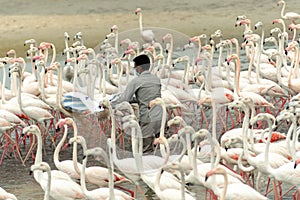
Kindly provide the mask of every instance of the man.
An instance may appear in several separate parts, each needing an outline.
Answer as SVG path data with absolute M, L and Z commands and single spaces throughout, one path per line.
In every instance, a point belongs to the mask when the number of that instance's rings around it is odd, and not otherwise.
M 130 82 L 128 84 L 124 91 L 117 100 L 114 104 L 120 103 L 124 101 L 131 103 L 138 103 L 139 107 L 139 123 L 141 127 L 143 138 L 143 152 L 146 153 L 153 151 L 153 142 L 155 138 L 155 135 L 159 133 L 161 124 L 162 116 L 162 109 L 160 105 L 155 105 L 149 108 L 149 102 L 154 99 L 161 96 L 161 83 L 159 78 L 149 72 L 150 60 L 148 56 L 144 54 L 141 54 L 133 59 L 134 63 L 134 69 L 137 76 Z

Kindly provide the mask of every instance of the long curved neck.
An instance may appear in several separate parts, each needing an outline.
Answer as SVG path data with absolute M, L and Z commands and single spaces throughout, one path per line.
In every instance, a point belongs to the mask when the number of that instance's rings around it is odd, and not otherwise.
M 271 119 L 269 119 L 267 120 L 269 131 L 268 138 L 266 143 L 265 150 L 265 166 L 268 172 L 270 172 L 272 174 L 277 174 L 275 173 L 274 172 L 274 167 L 273 169 L 269 162 L 269 150 L 272 134 L 273 130 L 272 129 L 272 123 Z
M 291 116 L 292 126 L 292 134 L 293 132 L 292 139 L 292 146 L 293 147 L 289 148 L 289 151 L 292 156 L 292 160 L 295 161 L 296 159 L 296 146 L 295 146 L 297 141 L 298 141 L 297 125 L 297 122 L 295 116 L 293 116 L 295 115 Z M 290 140 L 290 136 L 289 138 L 286 139 Z
M 163 111 L 162 112 L 162 118 L 160 130 L 160 137 L 164 137 L 165 127 L 166 119 L 167 115 L 166 106 L 164 102 L 163 102 L 159 105 L 161 105 Z M 165 149 L 161 143 L 160 146 L 161 153 L 165 158 L 166 154 Z
M 50 169 L 46 171 L 48 179 L 47 180 L 47 185 L 44 196 L 44 200 L 49 200 L 50 198 L 51 183 L 51 170 Z
M 251 51 L 250 58 L 248 68 L 248 79 L 252 79 L 251 78 L 252 69 L 254 62 L 255 51 L 254 48 L 251 48 L 252 52 Z M 257 81 L 259 84 L 259 79 L 257 76 Z
M 155 183 L 154 186 L 154 190 L 157 196 L 160 197 L 162 192 L 160 188 L 160 179 L 163 172 L 162 170 L 159 170 L 156 175 Z
M 35 134 L 37 138 L 37 146 L 35 162 L 35 163 L 33 164 L 38 165 L 42 162 L 42 145 L 43 141 L 42 140 L 41 133 L 38 129 L 38 133 Z M 35 171 L 34 172 L 34 177 L 37 182 L 40 183 L 42 175 L 43 172 L 39 170 Z
M 87 156 L 83 159 L 82 170 L 81 168 L 80 179 L 80 183 L 82 191 L 84 194 L 84 195 L 88 196 L 89 191 L 87 190 L 85 178 L 86 178 L 85 176 L 85 172 L 87 161 Z
M 53 159 L 56 166 L 58 166 L 60 161 L 59 160 L 59 153 L 67 137 L 68 131 L 68 129 L 66 125 L 64 127 L 64 133 L 62 138 L 55 149 Z
M 73 148 L 72 157 L 73 163 L 76 163 L 76 165 L 74 165 L 74 167 L 77 172 L 78 173 L 80 173 L 76 170 L 76 166 L 78 170 L 77 159 L 77 144 L 75 141 L 73 144 Z M 72 120 L 73 133 L 73 137 L 77 137 L 78 135 L 78 129 L 77 124 L 73 121 Z M 85 152 L 87 148 L 86 144 L 84 142 L 86 141 L 84 141 L 80 144 L 82 144 L 83 152 Z
M 219 74 L 220 75 L 222 75 L 222 56 L 223 52 L 223 48 L 222 44 L 219 48 L 218 64 Z
M 193 174 L 195 178 L 199 177 L 197 163 L 197 147 L 199 143 L 199 138 L 196 138 L 194 144 L 194 151 L 192 159 L 192 164 Z
M 119 45 L 118 40 L 118 29 L 115 33 L 115 50 L 118 55 L 118 49 Z
M 299 47 L 297 46 L 296 45 L 294 49 L 295 53 L 295 59 L 296 57 L 293 71 L 293 75 L 292 78 L 296 78 L 298 77 L 299 65 Z
M 18 103 L 21 111 L 25 114 L 26 114 L 24 111 L 22 103 L 21 92 L 21 88 L 22 82 L 21 78 L 21 74 L 18 70 L 18 78 L 17 76 L 18 84 Z
M 248 142 L 247 138 L 248 136 L 249 120 L 249 109 L 245 106 L 243 106 L 243 110 L 245 113 L 244 119 L 242 127 L 243 139 L 243 147 L 245 158 L 250 162 L 252 161 L 251 157 L 249 153 L 248 146 Z M 253 168 L 252 166 L 248 168 L 244 167 L 241 162 L 239 162 L 239 167 L 244 169 L 245 171 L 252 170 Z M 240 159 L 238 160 L 241 161 Z
M 108 173 L 109 183 L 109 199 L 114 200 L 115 200 L 114 185 L 113 177 L 114 165 L 111 153 L 113 152 L 111 151 L 109 151 L 108 172 L 110 173 Z
M 1 103 L 4 104 L 6 103 L 5 94 L 6 79 L 6 69 L 4 65 L 3 70 L 3 72 L 2 77 L 3 77 L 2 81 L 1 90 Z
M 140 32 L 142 35 L 143 31 L 142 18 L 142 14 L 140 11 L 139 16 L 139 22 Z
M 224 185 L 221 196 L 220 195 L 220 200 L 225 200 L 226 192 L 227 194 L 228 180 L 228 176 L 226 172 L 223 172 L 222 174 L 224 177 Z
M 285 12 L 285 7 L 286 5 L 284 1 L 282 1 L 283 6 L 282 4 L 281 14 L 281 18 L 285 18 L 284 15 L 285 17 L 284 10 Z
M 52 50 L 52 56 L 51 63 L 50 64 L 54 63 L 56 59 L 56 48 L 54 44 L 51 44 Z
M 162 110 L 162 120 L 160 130 L 160 137 L 164 137 L 165 126 L 167 115 L 166 106 L 164 102 L 161 104 Z
M 171 35 L 170 40 L 170 46 L 168 52 L 167 62 L 166 64 L 169 68 L 171 66 L 172 62 L 173 47 L 173 38 Z
M 183 82 L 186 84 L 189 84 L 190 70 L 190 61 L 188 60 L 187 59 L 186 64 L 184 70 Z
M 77 60 L 75 60 L 74 64 L 74 68 L 73 83 L 73 89 L 74 87 L 73 91 L 75 92 L 77 87 L 78 71 L 78 65 Z
M 82 171 L 81 173 L 81 169 L 79 169 L 77 159 L 77 142 L 73 142 L 76 144 L 73 144 L 73 156 L 72 154 L 73 165 L 76 172 L 80 175 L 81 175 Z M 86 141 L 83 138 L 80 142 L 80 143 L 82 147 L 83 153 L 84 155 L 87 149 Z M 73 136 L 76 137 L 78 136 Z
M 235 82 L 234 95 L 237 97 L 241 96 L 240 95 L 240 88 L 239 84 L 240 80 L 240 61 L 238 57 L 235 60 Z
M 198 50 L 197 57 L 201 57 L 201 49 L 202 51 L 201 47 L 202 49 L 202 44 L 200 39 L 200 37 L 198 41 L 197 39 L 198 43 Z
M 277 54 L 276 57 L 276 65 L 277 79 L 278 82 L 281 86 L 281 79 L 282 81 L 281 76 L 281 72 L 282 60 L 282 56 L 281 54 Z

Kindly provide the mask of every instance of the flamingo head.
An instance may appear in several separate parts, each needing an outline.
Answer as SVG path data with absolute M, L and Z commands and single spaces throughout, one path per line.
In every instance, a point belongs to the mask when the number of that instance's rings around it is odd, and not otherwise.
M 210 134 L 208 130 L 206 129 L 201 129 L 199 130 L 192 135 L 192 140 L 195 141 L 197 137 L 198 138 L 202 138 L 206 137 Z
M 22 132 L 24 135 L 30 133 L 35 133 L 39 132 L 39 129 L 37 125 L 32 125 L 28 126 L 22 129 L 24 130 Z
M 272 24 L 279 23 L 280 23 L 280 20 L 282 19 L 274 19 L 272 23 Z
M 67 118 L 63 118 L 65 119 L 59 119 L 59 120 L 55 125 L 55 129 L 59 129 L 60 128 L 66 124 L 67 124 Z
M 135 11 L 135 13 L 136 15 L 141 12 L 141 8 L 137 8 Z
M 52 170 L 51 169 L 48 163 L 44 162 L 41 162 L 41 163 L 34 165 L 31 166 L 30 171 L 32 172 L 36 170 L 48 171 Z
M 24 46 L 26 46 L 28 44 L 32 44 L 36 45 L 36 43 L 37 43 L 35 39 L 29 39 L 24 42 Z
M 282 0 L 280 0 L 277 2 L 277 6 L 281 6 L 279 5 L 286 3 Z
M 167 122 L 167 126 L 170 126 L 174 124 L 181 124 L 182 120 L 183 121 L 182 117 L 178 116 L 176 116 L 174 117 Z
M 297 166 L 300 162 L 300 159 L 296 159 L 295 161 L 294 168 L 295 170 Z
M 171 143 L 172 142 L 176 142 L 180 139 L 179 138 L 178 134 L 174 134 L 172 135 L 168 138 L 168 142 Z
M 118 29 L 117 25 L 113 25 L 111 28 L 111 32 L 115 31 L 119 30 Z
M 240 24 L 240 26 L 245 24 L 249 25 L 251 22 L 251 20 L 249 19 L 243 19 L 242 21 L 241 19 L 239 26 Z

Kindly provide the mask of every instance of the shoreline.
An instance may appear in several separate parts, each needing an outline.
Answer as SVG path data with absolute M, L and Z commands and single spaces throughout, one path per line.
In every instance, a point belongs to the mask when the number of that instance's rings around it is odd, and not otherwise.
M 96 3 L 92 0 L 88 0 L 84 2 L 78 0 L 68 1 L 67 0 L 56 2 L 56 6 L 50 1 L 43 1 L 23 2 L 19 0 L 14 1 L 4 0 L 6 7 L 0 9 L 2 13 L 0 20 L 0 57 L 5 56 L 7 51 L 13 49 L 17 52 L 17 56 L 26 56 L 27 45 L 24 48 L 24 41 L 32 38 L 39 42 L 50 42 L 55 45 L 58 53 L 62 52 L 64 48 L 64 32 L 68 32 L 71 37 L 78 32 L 82 32 L 85 45 L 88 48 L 94 48 L 104 40 L 106 35 L 110 33 L 110 27 L 117 24 L 120 33 L 139 28 L 138 18 L 134 13 L 135 7 L 141 7 L 143 14 L 143 24 L 144 28 L 151 27 L 155 27 L 177 31 L 189 37 L 197 35 L 206 34 L 208 37 L 218 29 L 222 30 L 223 39 L 230 39 L 234 37 L 241 41 L 244 29 L 244 27 L 235 27 L 236 16 L 245 15 L 251 20 L 251 26 L 253 27 L 256 22 L 262 21 L 264 25 L 265 36 L 268 38 L 270 29 L 280 25 L 271 23 L 276 18 L 280 18 L 280 12 L 281 8 L 276 6 L 276 1 L 271 1 L 265 2 L 257 1 L 246 3 L 233 1 L 219 1 L 201 2 L 194 0 L 188 1 L 176 0 L 170 5 L 171 1 L 159 2 L 155 0 L 152 2 L 137 2 L 118 0 L 112 5 L 110 1 L 103 0 L 103 2 Z M 295 10 L 300 9 L 300 1 L 295 0 L 287 1 L 287 10 Z M 253 29 L 254 33 L 261 34 L 261 30 L 255 30 Z M 290 21 L 285 21 L 287 26 Z M 161 42 L 161 37 L 156 40 Z M 72 39 L 68 44 L 72 45 Z

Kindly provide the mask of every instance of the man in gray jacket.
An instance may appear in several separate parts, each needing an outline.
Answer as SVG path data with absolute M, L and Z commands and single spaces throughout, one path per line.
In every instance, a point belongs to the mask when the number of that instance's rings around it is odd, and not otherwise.
M 134 64 L 134 69 L 137 76 L 130 82 L 128 84 L 124 91 L 120 96 L 115 103 L 120 103 L 124 101 L 131 103 L 138 103 L 139 107 L 139 123 L 141 127 L 143 138 L 143 152 L 146 153 L 153 151 L 153 142 L 155 138 L 155 135 L 159 133 L 160 131 L 162 116 L 162 109 L 160 105 L 155 105 L 149 108 L 149 102 L 154 99 L 161 96 L 161 84 L 160 79 L 156 76 L 150 73 L 149 69 L 150 65 L 150 60 L 148 56 L 144 54 L 142 54 L 133 58 Z

